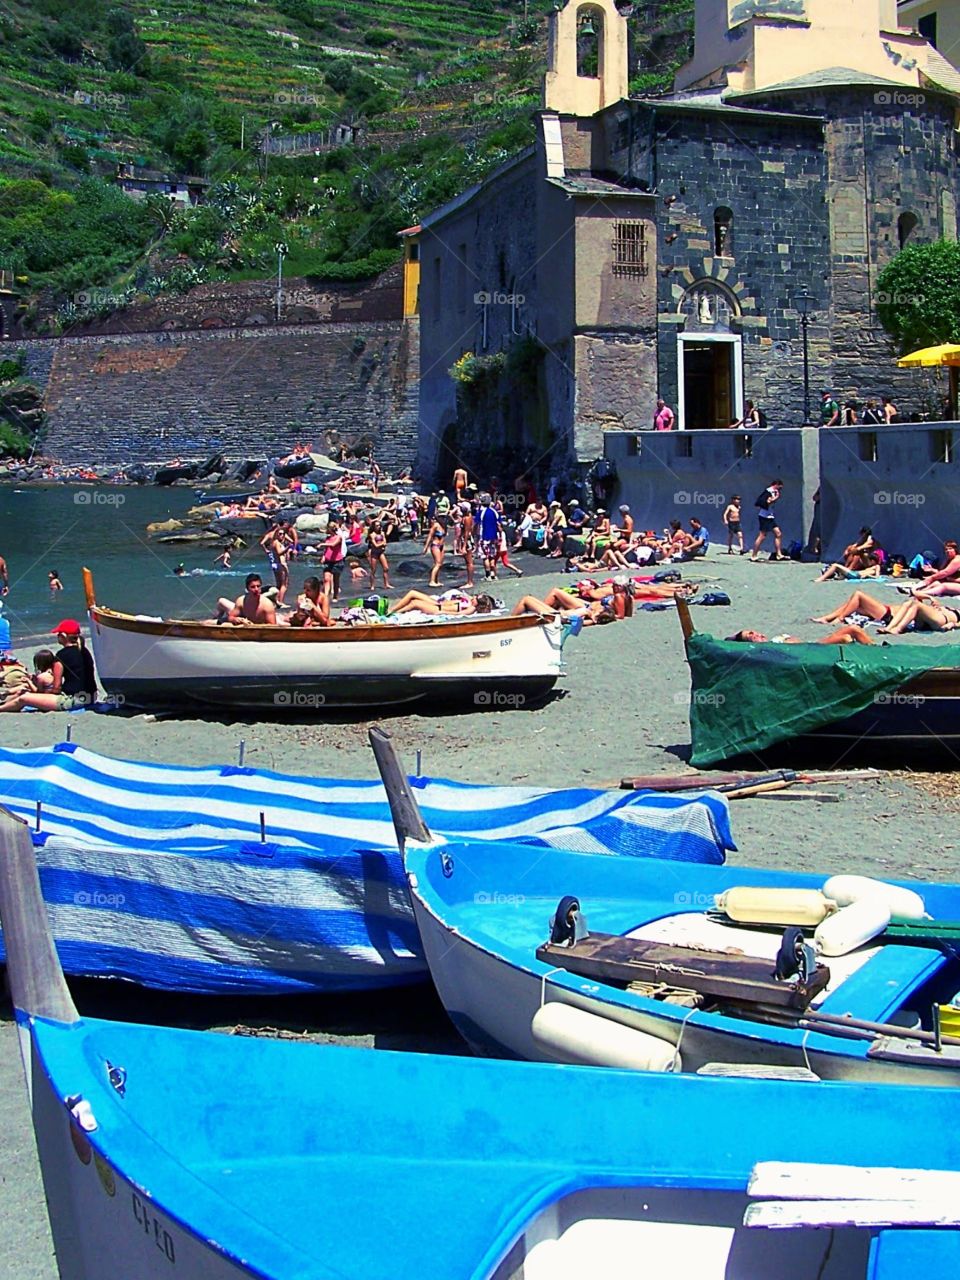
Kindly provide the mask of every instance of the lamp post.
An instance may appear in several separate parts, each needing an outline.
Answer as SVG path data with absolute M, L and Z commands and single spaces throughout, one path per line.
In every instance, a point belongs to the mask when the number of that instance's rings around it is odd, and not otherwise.
M 278 242 L 275 246 L 278 257 L 278 273 L 277 286 L 276 309 L 276 318 L 279 323 L 281 318 L 282 308 L 282 280 L 283 258 L 288 252 L 288 246 L 282 242 Z
M 804 413 L 803 426 L 810 426 L 809 368 L 808 336 L 809 318 L 814 300 L 813 296 L 804 288 L 796 295 L 794 300 L 796 309 L 800 315 L 803 350 Z

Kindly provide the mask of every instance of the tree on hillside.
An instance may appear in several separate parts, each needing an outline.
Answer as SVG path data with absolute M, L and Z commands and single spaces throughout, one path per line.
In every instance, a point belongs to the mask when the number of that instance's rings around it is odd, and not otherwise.
M 877 313 L 882 325 L 898 344 L 902 353 L 950 342 L 960 342 L 960 245 L 955 241 L 941 241 L 909 245 L 880 273 L 878 280 Z

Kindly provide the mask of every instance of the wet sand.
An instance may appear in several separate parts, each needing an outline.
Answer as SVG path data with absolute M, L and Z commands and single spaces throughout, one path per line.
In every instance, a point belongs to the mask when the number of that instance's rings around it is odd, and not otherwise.
M 479 782 L 613 786 L 625 775 L 687 772 L 689 681 L 676 612 L 670 609 L 601 628 L 588 628 L 565 646 L 566 673 L 559 695 L 540 708 L 454 714 L 390 713 L 356 722 L 211 721 L 115 714 L 27 714 L 0 718 L 0 746 L 15 748 L 48 746 L 63 739 L 68 718 L 74 741 L 106 755 L 184 764 L 235 763 L 240 739 L 246 740 L 246 765 L 292 773 L 370 778 L 377 774 L 365 736 L 371 722 L 386 725 L 411 772 L 419 748 L 425 774 Z M 737 848 L 731 863 L 953 881 L 960 875 L 960 798 L 952 780 L 925 773 L 910 776 L 911 760 L 901 757 L 875 781 L 821 784 L 811 789 L 840 795 L 838 803 L 750 799 L 731 806 Z M 455 1051 L 458 1043 L 428 991 L 390 997 L 312 1002 L 309 1009 L 278 1002 L 267 1007 L 136 995 L 84 982 L 76 989 L 80 1011 L 107 1017 L 146 1018 L 202 1027 L 273 1026 L 363 1045 Z M 713 549 L 706 564 L 682 567 L 683 577 L 728 591 L 733 606 L 692 609 L 697 628 L 724 636 L 744 626 L 814 640 L 825 633 L 808 619 L 835 607 L 851 591 L 848 583 L 815 584 L 816 565 L 756 563 Z M 52 1280 L 55 1275 L 12 1027 L 6 1010 L 0 1026 L 0 1143 L 6 1155 L 0 1181 L 0 1277 Z M 526 576 L 498 583 L 494 591 L 512 605 L 526 590 L 538 595 L 576 578 L 557 571 L 558 562 L 518 556 Z M 390 560 L 415 564 L 420 576 L 396 575 L 396 586 L 423 586 L 427 564 L 406 546 Z M 860 761 L 827 747 L 815 767 L 849 769 Z M 893 586 L 864 584 L 865 590 L 884 600 L 899 600 Z M 915 637 L 922 644 L 959 643 L 953 635 Z M 463 576 L 449 573 L 444 585 L 455 585 Z

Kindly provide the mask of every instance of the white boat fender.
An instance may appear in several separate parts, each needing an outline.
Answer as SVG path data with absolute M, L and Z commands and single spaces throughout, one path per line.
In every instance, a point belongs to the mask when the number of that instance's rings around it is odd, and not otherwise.
M 531 1033 L 535 1042 L 551 1060 L 571 1064 L 601 1066 L 644 1071 L 678 1072 L 682 1070 L 680 1055 L 675 1044 L 653 1035 L 558 1001 L 548 1001 L 537 1009 L 531 1024 Z
M 769 887 L 736 886 L 715 896 L 715 907 L 737 923 L 808 926 L 815 927 L 837 909 L 837 904 L 819 890 Z
M 589 936 L 586 919 L 582 914 L 579 900 L 571 895 L 566 895 L 560 899 L 554 916 L 550 920 L 550 943 L 556 945 L 573 946 L 581 940 Z
M 911 920 L 929 919 L 923 898 L 917 893 L 909 889 L 864 876 L 856 875 L 835 875 L 827 880 L 823 887 L 823 893 L 837 902 L 840 907 L 846 907 L 871 895 L 880 897 L 887 904 L 891 916 Z
M 842 908 L 819 925 L 814 933 L 814 942 L 819 954 L 830 956 L 840 956 L 845 955 L 870 941 L 886 930 L 891 921 L 891 913 L 886 903 L 877 895 L 869 895 Z

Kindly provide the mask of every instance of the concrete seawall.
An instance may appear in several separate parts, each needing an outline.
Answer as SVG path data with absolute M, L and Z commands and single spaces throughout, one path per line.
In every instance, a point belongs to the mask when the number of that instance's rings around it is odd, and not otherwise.
M 668 519 L 696 516 L 708 527 L 715 542 L 723 539 L 722 512 L 733 493 L 741 496 L 745 539 L 749 542 L 756 536 L 753 501 L 772 478 L 781 478 L 786 484 L 777 508 L 785 546 L 796 540 L 810 546 L 816 506 L 813 498 L 819 488 L 822 560 L 838 558 L 863 525 L 871 526 L 882 547 L 909 557 L 924 549 L 939 554 L 944 538 L 960 538 L 960 422 L 940 422 L 886 427 L 802 428 L 764 431 L 607 432 L 604 437 L 605 456 L 617 464 L 618 481 L 612 502 L 627 502 L 639 527 L 661 530 Z

